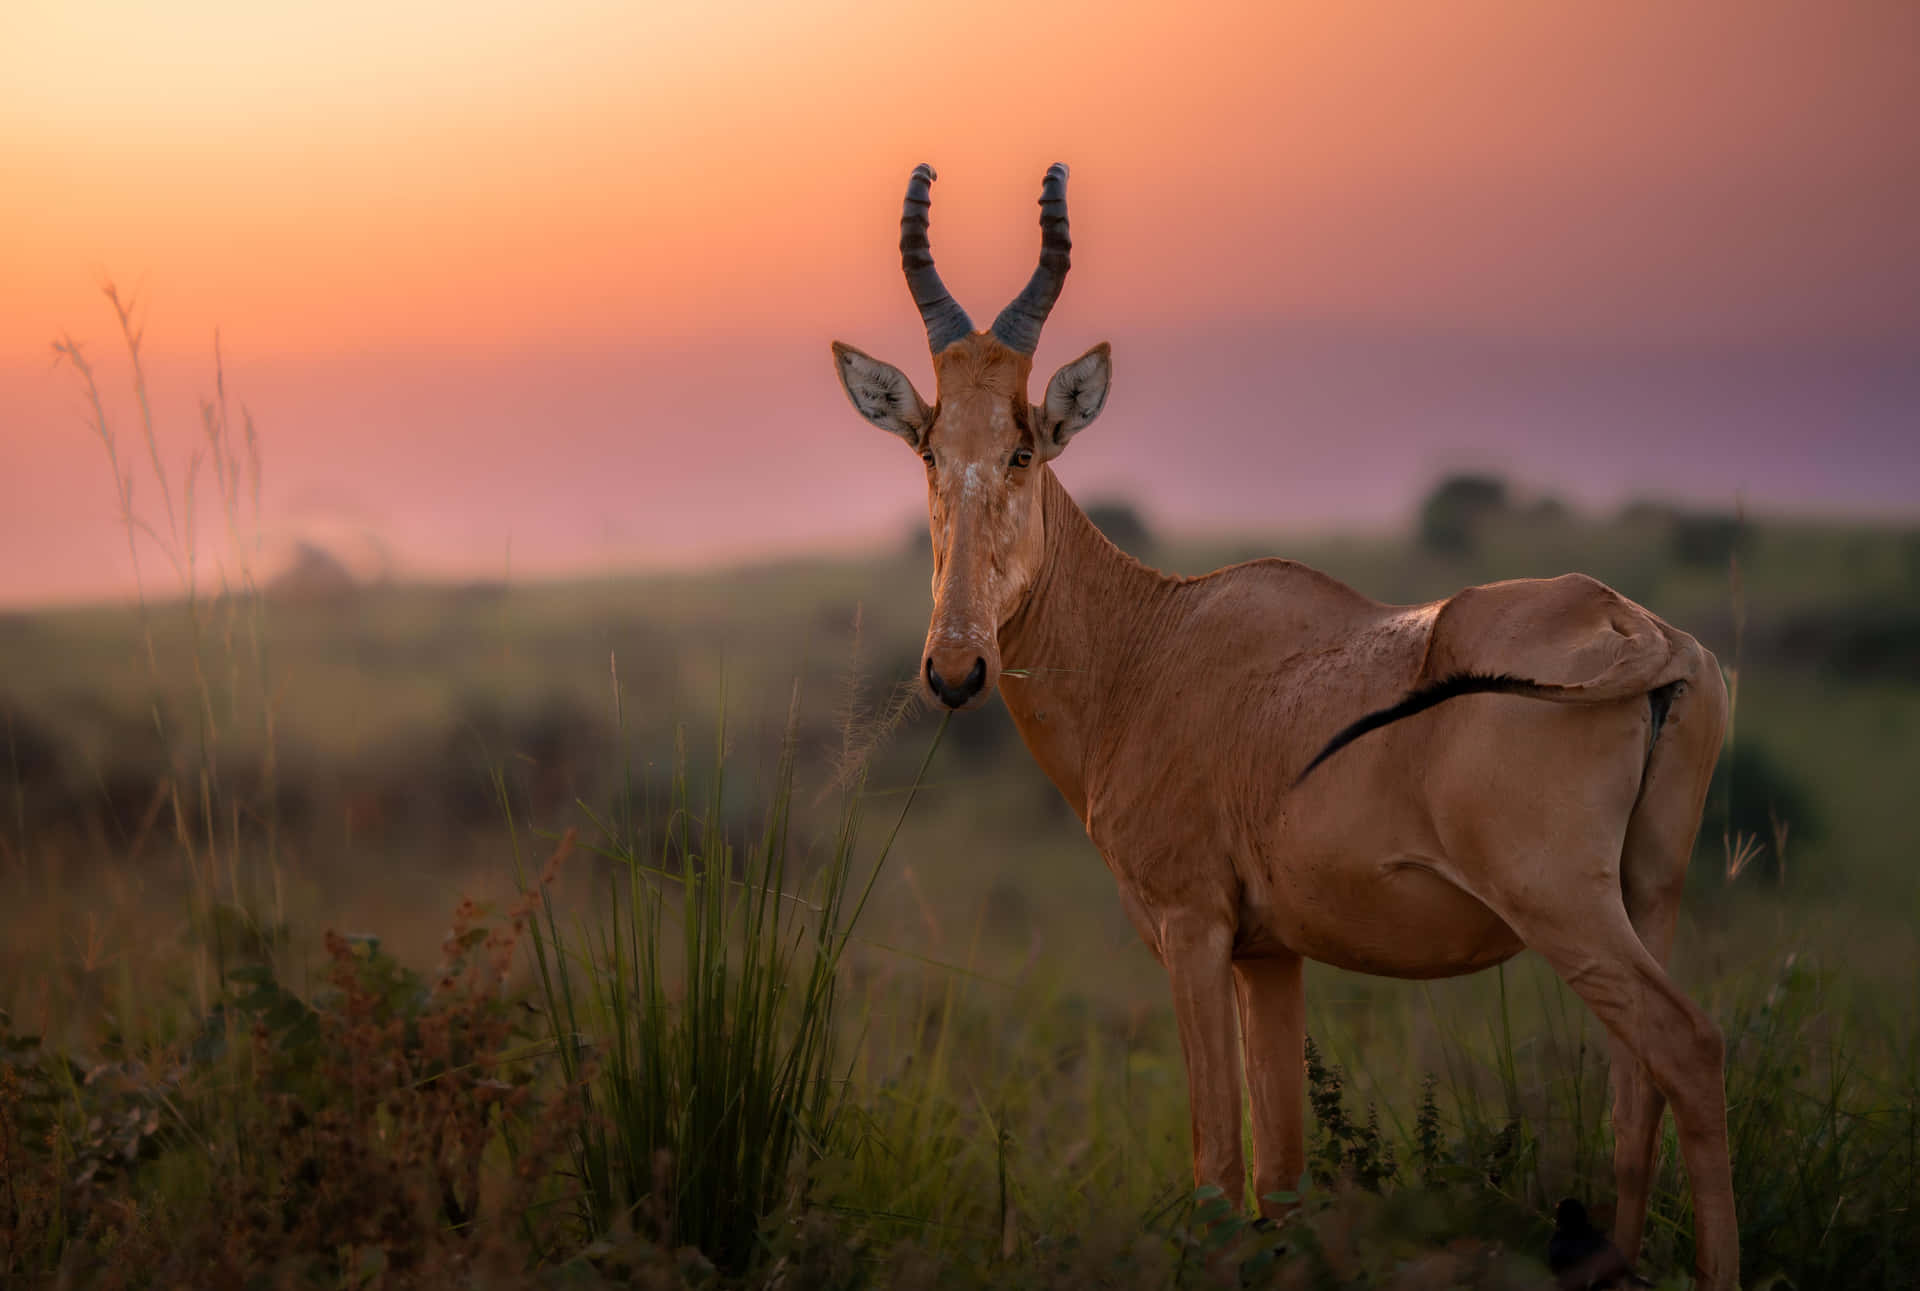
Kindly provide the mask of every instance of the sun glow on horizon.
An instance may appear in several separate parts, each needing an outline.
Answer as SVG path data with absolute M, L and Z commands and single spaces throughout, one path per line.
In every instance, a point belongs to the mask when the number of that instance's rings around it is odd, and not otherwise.
M 1034 199 L 1049 162 L 1071 163 L 1075 271 L 1043 345 L 1148 337 L 1163 353 L 1120 350 L 1122 406 L 1185 408 L 1192 375 L 1244 337 L 1352 331 L 1650 351 L 1776 346 L 1897 348 L 1920 333 L 1920 147 L 1920 5 L 1534 5 L 1526 1 L 1226 3 L 1181 11 L 1145 0 L 982 0 L 930 10 L 881 0 L 555 0 L 349 0 L 325 7 L 224 0 L 16 0 L 0 12 L 0 482 L 12 542 L 93 505 L 65 373 L 48 372 L 47 344 L 63 332 L 112 353 L 99 284 L 112 279 L 144 302 L 148 356 L 165 364 L 190 415 L 219 328 L 237 385 L 274 417 L 281 477 L 345 489 L 338 452 L 363 454 L 354 484 L 448 550 L 492 546 L 529 438 L 672 475 L 644 481 L 653 530 L 629 518 L 625 493 L 598 500 L 610 539 L 664 550 L 683 539 L 673 482 L 724 475 L 698 435 L 743 410 L 702 403 L 703 390 L 752 399 L 752 417 L 797 430 L 776 449 L 788 478 L 811 478 L 815 511 L 769 492 L 754 514 L 818 538 L 881 522 L 806 446 L 837 410 L 823 350 L 836 335 L 924 372 L 895 248 L 902 190 L 915 162 L 936 165 L 932 238 L 944 280 L 977 319 L 990 318 L 1027 278 L 1037 245 Z M 1275 355 L 1234 351 L 1234 380 L 1198 391 L 1218 426 L 1300 392 L 1265 385 Z M 559 466 L 542 487 L 573 487 Z M 109 540 L 85 559 L 118 560 Z
M 1393 317 L 1434 296 L 1487 325 L 1615 326 L 1626 302 L 1552 289 L 1596 258 L 1667 260 L 1674 273 L 1715 272 L 1707 226 L 1735 205 L 1791 201 L 1802 161 L 1837 190 L 1882 161 L 1874 144 L 1914 57 L 1762 8 L 1736 33 L 1708 13 L 1650 21 L 1482 2 L 1423 12 L 1396 6 L 1225 5 L 1175 19 L 1148 4 L 972 4 L 929 21 L 875 0 L 800 7 L 779 3 L 456 3 L 269 6 L 214 0 L 164 6 L 71 0 L 24 5 L 0 20 L 0 113 L 10 154 L 0 233 L 14 305 L 0 321 L 0 347 L 34 349 L 81 308 L 100 277 L 144 280 L 167 301 L 159 338 L 204 336 L 217 320 L 262 349 L 292 351 L 408 341 L 657 336 L 756 326 L 841 297 L 863 314 L 898 305 L 883 269 L 902 176 L 922 158 L 941 167 L 934 235 L 948 276 L 977 291 L 1009 295 L 1031 247 L 1030 189 L 1049 160 L 1073 161 L 1085 240 L 1104 251 L 1093 304 L 1150 299 L 1172 318 L 1239 313 Z M 1826 136 L 1805 137 L 1795 79 L 1819 94 Z M 1691 172 L 1709 155 L 1740 187 L 1714 194 Z M 1898 215 L 1854 206 L 1826 218 L 1885 225 Z M 1658 215 L 1630 192 L 1651 182 L 1673 191 Z M 1714 57 L 1714 44 L 1738 34 L 1742 60 Z M 1841 55 L 1854 61 L 1844 82 L 1821 68 Z M 1619 229 L 1611 238 L 1592 216 L 1611 205 Z M 1567 223 L 1586 243 L 1543 234 Z

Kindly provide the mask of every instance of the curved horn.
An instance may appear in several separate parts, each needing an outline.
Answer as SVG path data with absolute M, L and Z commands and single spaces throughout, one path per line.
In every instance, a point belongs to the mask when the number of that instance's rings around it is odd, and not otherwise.
M 930 350 L 936 354 L 974 330 L 970 318 L 945 287 L 934 265 L 928 237 L 928 210 L 930 206 L 930 184 L 938 177 L 932 167 L 924 163 L 915 168 L 907 189 L 901 221 L 900 250 L 907 283 L 926 326 Z
M 1008 347 L 1025 355 L 1033 355 L 1045 322 L 1062 289 L 1070 263 L 1071 246 L 1065 193 L 1069 170 L 1064 163 L 1055 163 L 1047 171 L 1040 196 L 1042 243 L 1038 266 L 1026 287 L 996 319 L 991 332 Z

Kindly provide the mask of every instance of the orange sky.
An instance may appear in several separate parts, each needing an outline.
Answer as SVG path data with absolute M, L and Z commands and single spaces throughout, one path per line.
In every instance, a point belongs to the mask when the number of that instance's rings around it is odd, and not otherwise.
M 500 410 L 540 404 L 543 388 L 570 417 L 534 437 L 581 472 L 645 474 L 649 509 L 680 496 L 709 516 L 756 489 L 677 430 L 749 386 L 756 402 L 726 411 L 745 428 L 792 424 L 796 441 L 770 453 L 815 501 L 778 500 L 783 532 L 733 527 L 740 550 L 885 532 L 915 497 L 881 442 L 847 426 L 821 352 L 838 335 L 928 371 L 893 249 L 904 176 L 921 159 L 938 165 L 932 236 L 944 277 L 977 318 L 991 316 L 1031 270 L 1037 181 L 1048 161 L 1071 161 L 1076 267 L 1040 360 L 1109 334 L 1120 344 L 1120 383 L 1179 408 L 1181 373 L 1128 363 L 1126 342 L 1276 327 L 1517 339 L 1547 347 L 1900 349 L 1920 332 L 1920 4 L 1469 3 L 1219 5 L 1091 3 L 508 3 L 12 0 L 0 14 L 0 539 L 9 555 L 0 601 L 120 586 L 103 478 L 74 419 L 71 379 L 44 359 L 63 330 L 110 354 L 102 279 L 141 289 L 156 366 L 188 435 L 214 326 L 221 327 L 238 389 L 261 413 L 280 504 L 319 492 L 366 511 L 423 568 L 512 536 L 496 512 L 528 478 L 529 427 Z M 703 545 L 622 521 L 604 543 L 553 547 L 554 568 L 605 555 L 681 559 Z M 857 504 L 819 502 L 843 480 L 822 458 L 863 455 Z M 1267 406 L 1259 371 L 1236 371 L 1235 409 Z M 450 452 L 463 485 L 418 522 L 422 493 L 443 486 Z M 1148 471 L 1093 459 L 1087 477 L 1127 484 Z M 1916 496 L 1841 490 L 1827 500 L 1894 507 Z M 75 535 L 57 558 L 43 552 L 50 523 Z M 1398 504 L 1358 489 L 1362 519 Z

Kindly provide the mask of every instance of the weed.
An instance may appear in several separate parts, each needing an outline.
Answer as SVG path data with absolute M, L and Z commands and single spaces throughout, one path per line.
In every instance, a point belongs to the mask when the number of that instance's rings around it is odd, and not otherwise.
M 1339 1067 L 1326 1065 L 1312 1036 L 1306 1037 L 1305 1064 L 1308 1088 L 1307 1094 L 1316 1122 L 1316 1132 L 1308 1156 L 1310 1172 L 1316 1184 L 1326 1189 L 1345 1183 L 1378 1193 L 1398 1176 L 1398 1168 L 1394 1146 L 1382 1134 L 1376 1107 L 1368 1105 L 1365 1123 L 1354 1122 L 1345 1108 L 1345 1072 Z

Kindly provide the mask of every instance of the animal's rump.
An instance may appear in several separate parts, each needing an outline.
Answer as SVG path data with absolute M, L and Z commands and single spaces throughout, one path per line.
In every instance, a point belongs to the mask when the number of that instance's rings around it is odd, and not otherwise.
M 1591 703 L 1643 694 L 1683 677 L 1689 665 L 1683 637 L 1651 613 L 1589 576 L 1571 574 L 1552 579 L 1511 580 L 1466 589 L 1444 602 L 1435 619 L 1418 685 L 1424 688 L 1457 676 L 1519 678 L 1540 687 L 1540 697 Z

